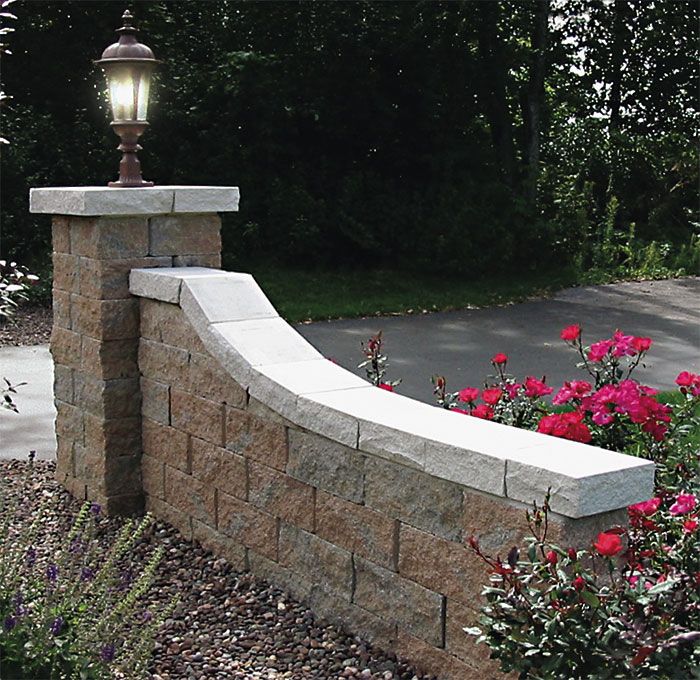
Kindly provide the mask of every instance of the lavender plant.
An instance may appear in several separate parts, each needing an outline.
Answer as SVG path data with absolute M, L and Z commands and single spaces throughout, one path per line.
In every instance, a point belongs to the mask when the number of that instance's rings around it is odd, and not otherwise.
M 128 567 L 130 553 L 152 523 L 151 515 L 125 521 L 115 542 L 106 550 L 99 536 L 100 508 L 96 503 L 85 502 L 54 552 L 48 556 L 42 546 L 50 529 L 43 525 L 54 497 L 46 497 L 30 524 L 20 532 L 12 529 L 14 512 L 4 502 L 0 532 L 0 664 L 4 678 L 91 679 L 118 677 L 140 678 L 145 676 L 153 645 L 154 635 L 174 606 L 174 601 L 156 613 L 143 608 L 142 599 L 153 583 L 156 569 L 163 553 L 162 547 L 153 550 L 141 572 L 136 574 Z

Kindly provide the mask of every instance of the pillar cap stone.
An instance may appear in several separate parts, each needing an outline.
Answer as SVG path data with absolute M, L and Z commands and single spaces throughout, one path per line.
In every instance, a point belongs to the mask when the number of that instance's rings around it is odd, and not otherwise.
M 143 188 L 113 188 L 101 186 L 97 187 L 66 187 L 34 188 L 30 189 L 30 212 L 55 215 L 92 216 L 111 216 L 231 212 L 238 210 L 240 193 L 238 187 L 200 186 L 159 186 Z

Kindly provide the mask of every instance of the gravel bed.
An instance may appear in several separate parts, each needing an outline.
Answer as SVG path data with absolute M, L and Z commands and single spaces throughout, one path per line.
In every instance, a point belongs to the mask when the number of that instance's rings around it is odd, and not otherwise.
M 0 346 L 20 346 L 45 344 L 49 342 L 53 320 L 52 307 L 36 306 L 25 307 L 20 306 L 14 315 L 5 320 L 0 321 Z
M 136 571 L 156 546 L 165 546 L 165 556 L 159 566 L 156 583 L 146 597 L 147 603 L 157 609 L 177 595 L 181 601 L 158 635 L 150 677 L 154 680 L 310 679 L 321 680 L 352 678 L 379 680 L 428 680 L 391 655 L 332 626 L 319 623 L 308 609 L 280 590 L 246 572 L 236 571 L 196 543 L 189 542 L 165 522 L 157 521 L 133 549 L 131 560 Z M 51 497 L 50 510 L 44 514 L 43 542 L 39 550 L 39 561 L 49 557 L 80 506 L 53 479 L 54 462 L 36 461 L 31 469 L 26 461 L 1 461 L 0 466 L 0 492 L 19 505 L 12 522 L 13 530 L 20 531 L 30 522 L 43 498 Z M 99 518 L 100 540 L 112 541 L 119 529 L 121 521 L 111 518 Z

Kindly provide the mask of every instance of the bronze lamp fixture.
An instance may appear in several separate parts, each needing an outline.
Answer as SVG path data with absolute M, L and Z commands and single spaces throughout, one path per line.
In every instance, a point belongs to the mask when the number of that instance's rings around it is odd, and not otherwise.
M 122 16 L 123 26 L 115 31 L 120 35 L 118 41 L 105 49 L 100 60 L 96 62 L 104 70 L 108 86 L 113 119 L 111 126 L 121 141 L 118 148 L 123 154 L 120 164 L 119 177 L 118 181 L 107 183 L 111 187 L 153 187 L 153 182 L 143 180 L 137 153 L 142 147 L 138 144 L 138 140 L 148 126 L 147 118 L 148 100 L 152 74 L 157 62 L 151 49 L 137 40 L 136 36 L 137 30 L 132 26 L 133 16 L 127 9 Z

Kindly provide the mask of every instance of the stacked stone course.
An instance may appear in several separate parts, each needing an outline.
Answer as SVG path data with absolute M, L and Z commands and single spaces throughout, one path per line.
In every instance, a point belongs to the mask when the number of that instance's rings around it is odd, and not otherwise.
M 137 513 L 143 506 L 141 487 L 141 393 L 138 351 L 140 329 L 138 300 L 129 293 L 129 273 L 133 268 L 166 267 L 187 265 L 220 266 L 220 222 L 217 215 L 122 216 L 121 217 L 54 216 L 52 225 L 54 281 L 53 299 L 54 319 L 51 346 L 55 367 L 54 389 L 57 412 L 57 476 L 77 498 L 89 498 L 103 504 L 109 513 Z M 207 367 L 201 366 L 199 379 L 205 383 Z

